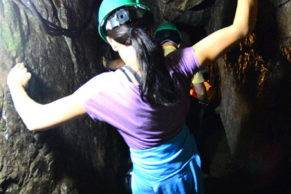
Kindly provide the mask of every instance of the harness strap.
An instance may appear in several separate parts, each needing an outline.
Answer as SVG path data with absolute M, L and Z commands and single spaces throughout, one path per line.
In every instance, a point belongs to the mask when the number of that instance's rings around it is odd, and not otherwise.
M 118 69 L 121 70 L 121 71 L 126 77 L 129 81 L 129 82 L 133 82 L 132 81 L 127 73 L 123 68 L 122 66 L 121 68 Z
M 124 68 L 128 69 L 134 76 L 135 78 L 138 82 L 139 83 L 141 83 L 141 78 L 136 71 L 129 66 L 127 65 L 125 65 Z

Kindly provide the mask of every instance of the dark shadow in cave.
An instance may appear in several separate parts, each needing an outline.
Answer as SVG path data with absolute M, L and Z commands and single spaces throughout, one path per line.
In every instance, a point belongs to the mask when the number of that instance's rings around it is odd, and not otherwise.
M 218 144 L 223 140 L 221 139 L 226 139 L 225 131 L 221 120 L 219 114 L 215 110 L 218 104 L 217 102 L 221 99 L 218 93 L 215 100 L 211 101 L 209 106 L 201 105 L 196 98 L 190 97 L 190 108 L 187 117 L 186 123 L 192 133 L 194 134 L 202 161 L 202 169 L 204 173 L 211 176 L 211 172 L 210 167 L 218 150 Z M 205 30 L 203 26 L 199 26 L 195 27 L 189 25 L 181 24 L 177 26 L 185 33 L 186 37 L 186 42 L 181 47 L 189 46 L 193 45 L 202 39 L 207 35 Z M 220 80 L 216 78 L 217 83 Z M 211 75 L 212 79 L 215 76 Z M 215 85 L 219 87 L 219 84 Z
M 195 99 L 191 96 L 190 105 L 190 109 L 188 114 L 186 123 L 192 133 L 194 134 L 202 161 L 202 170 L 206 175 L 211 176 L 211 172 L 210 167 L 214 160 L 215 155 L 218 151 L 218 145 L 222 139 L 226 139 L 226 136 L 222 122 L 220 118 L 219 114 L 216 113 L 214 108 L 212 104 L 207 105 L 209 106 L 202 105 Z
M 190 9 L 191 11 L 195 11 L 202 10 L 212 7 L 213 5 L 216 1 L 217 0 L 206 0 L 204 1 L 200 4 Z
M 181 47 L 185 47 L 194 45 L 196 43 L 202 39 L 207 35 L 205 30 L 203 26 L 196 26 L 194 27 L 190 25 L 182 24 L 177 24 L 178 29 L 180 29 L 183 34 L 183 39 Z
M 127 192 L 124 181 L 127 171 L 130 167 L 128 161 L 129 155 L 127 146 L 114 128 L 106 125 L 105 129 L 98 126 L 98 123 L 91 121 L 91 129 L 83 129 L 80 123 L 87 122 L 89 118 L 85 118 L 80 122 L 76 121 L 63 125 L 62 128 L 57 128 L 44 132 L 38 132 L 39 137 L 38 142 L 42 148 L 41 149 L 52 153 L 54 159 L 53 180 L 56 182 L 60 181 L 64 178 L 67 177 L 73 181 L 75 189 L 80 193 L 94 194 L 97 193 L 112 194 L 110 193 L 123 194 Z M 98 168 L 98 164 L 95 157 L 91 154 L 98 154 L 94 143 L 87 143 L 102 133 L 102 142 L 98 143 L 104 145 L 106 152 L 103 159 L 104 159 L 105 165 L 102 169 Z M 86 142 L 82 144 L 78 143 L 78 147 L 76 146 L 76 142 L 72 142 L 73 133 L 78 133 L 85 130 L 87 135 L 80 134 L 78 139 L 75 141 Z M 116 187 L 112 187 L 112 182 L 113 182 Z M 118 155 L 112 155 L 112 153 L 118 153 Z M 65 131 L 70 129 L 70 133 Z M 66 135 L 72 136 L 67 138 Z M 74 129 L 71 129 L 72 125 Z M 113 143 L 112 140 L 116 140 Z M 113 164 L 119 164 L 117 166 Z
M 29 82 L 29 86 L 26 90 L 30 97 L 36 101 L 42 103 L 47 103 L 49 100 L 49 96 L 52 96 L 49 94 L 55 94 L 56 91 L 52 88 L 47 86 L 44 82 L 29 66 L 30 65 L 26 65 L 26 67 L 31 74 L 31 78 Z

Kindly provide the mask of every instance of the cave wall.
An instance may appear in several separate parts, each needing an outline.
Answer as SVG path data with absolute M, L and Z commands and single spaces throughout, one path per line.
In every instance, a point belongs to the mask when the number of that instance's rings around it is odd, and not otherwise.
M 94 122 L 87 117 L 78 119 L 59 126 L 49 131 L 39 132 L 30 132 L 25 127 L 14 109 L 6 83 L 6 77 L 9 70 L 16 62 L 24 62 L 32 73 L 32 79 L 27 90 L 29 95 L 41 103 L 46 103 L 72 93 L 82 84 L 94 75 L 104 71 L 101 57 L 109 48 L 99 37 L 95 25 L 91 24 L 96 22 L 94 14 L 98 8 L 99 1 L 30 1 L 35 5 L 36 9 L 47 22 L 49 35 L 40 24 L 39 20 L 28 6 L 20 1 L 0 0 L 0 77 L 1 81 L 0 96 L 0 193 L 110 193 L 117 193 L 122 191 L 122 183 L 119 179 L 126 171 L 128 164 L 128 153 L 123 141 L 111 127 L 102 123 Z M 57 26 L 52 26 L 49 22 Z M 61 35 L 64 31 L 65 35 Z
M 6 83 L 6 77 L 10 68 L 17 62 L 25 62 L 33 76 L 27 91 L 31 97 L 42 103 L 46 103 L 73 92 L 83 83 L 96 74 L 105 71 L 102 64 L 103 57 L 110 58 L 114 56 L 109 47 L 99 37 L 96 29 L 99 0 L 82 0 L 72 1 L 58 0 L 42 1 L 0 0 L 0 171 L 0 193 L 124 193 L 124 176 L 129 167 L 127 147 L 113 128 L 103 123 L 93 121 L 87 117 L 81 118 L 61 125 L 49 131 L 39 132 L 29 132 L 15 112 Z M 212 87 L 211 94 L 211 106 L 206 112 L 200 129 L 195 132 L 204 168 L 206 193 L 278 193 L 279 189 L 287 191 L 285 185 L 290 169 L 291 146 L 290 141 L 290 82 L 291 45 L 290 0 L 267 0 L 260 4 L 257 26 L 254 33 L 249 35 L 241 44 L 211 64 L 207 66 Z M 236 1 L 228 0 L 144 0 L 154 12 L 155 18 L 154 28 L 166 21 L 174 22 L 183 33 L 184 38 L 182 46 L 190 46 L 205 36 L 231 23 L 235 12 Z M 36 16 L 35 11 L 27 2 L 31 2 L 40 14 L 42 18 Z
M 221 119 L 227 140 L 227 144 L 230 152 L 230 165 L 222 171 L 229 177 L 222 181 L 232 186 L 222 189 L 224 193 L 289 193 L 290 189 L 288 188 L 286 180 L 290 178 L 290 123 L 290 80 L 289 76 L 290 72 L 290 56 L 291 52 L 290 47 L 290 1 L 264 1 L 264 3 L 260 3 L 259 12 L 255 31 L 242 41 L 240 45 L 234 48 L 210 67 L 208 68 L 212 73 L 212 80 L 214 85 L 218 86 L 219 90 L 216 95 L 220 100 L 216 110 Z M 227 18 L 221 23 L 229 22 Z M 215 170 L 218 166 L 213 162 Z M 224 154 L 227 150 L 222 151 Z

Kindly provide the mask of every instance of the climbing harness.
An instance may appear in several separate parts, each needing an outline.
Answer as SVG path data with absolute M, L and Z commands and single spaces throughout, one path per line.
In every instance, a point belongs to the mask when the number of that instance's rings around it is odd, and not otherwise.
M 141 82 L 141 78 L 136 71 L 129 66 L 127 65 L 124 66 L 118 69 L 122 71 L 125 76 L 126 76 L 129 81 L 133 83 L 133 82 L 128 74 L 125 70 L 126 69 L 130 71 L 133 75 L 139 84 Z

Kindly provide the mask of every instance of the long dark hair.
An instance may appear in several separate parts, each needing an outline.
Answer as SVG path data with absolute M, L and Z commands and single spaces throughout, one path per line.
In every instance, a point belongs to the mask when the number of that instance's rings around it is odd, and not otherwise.
M 150 37 L 147 32 L 149 32 L 151 25 L 152 25 L 151 18 L 143 18 L 136 21 L 134 21 L 127 23 L 106 31 L 107 36 L 111 37 L 116 41 L 122 44 L 127 45 L 132 45 L 136 52 L 137 57 L 140 67 L 141 73 L 141 77 L 140 90 L 142 99 L 147 102 L 154 106 L 170 106 L 174 104 L 177 100 L 178 96 L 177 88 L 175 83 L 171 77 L 169 73 L 168 67 L 165 63 L 163 49 L 161 45 Z M 129 7 L 128 9 L 137 9 Z

